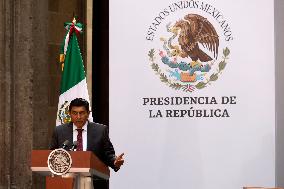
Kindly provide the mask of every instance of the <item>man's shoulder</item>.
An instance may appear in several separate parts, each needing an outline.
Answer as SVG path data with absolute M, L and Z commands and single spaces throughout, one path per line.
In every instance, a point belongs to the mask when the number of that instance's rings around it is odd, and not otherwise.
M 103 124 L 92 122 L 90 122 L 88 123 L 91 128 L 102 129 L 107 129 L 107 126 Z
M 68 128 L 73 125 L 71 124 L 73 123 L 67 123 L 57 126 L 56 127 L 57 130 L 60 130 Z

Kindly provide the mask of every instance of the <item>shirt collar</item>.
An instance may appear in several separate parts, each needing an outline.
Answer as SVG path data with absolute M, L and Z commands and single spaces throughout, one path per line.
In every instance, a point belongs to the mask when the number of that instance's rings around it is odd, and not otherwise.
M 87 130 L 88 121 L 86 121 L 86 122 L 82 128 L 84 131 L 88 131 Z M 72 122 L 73 127 L 73 131 L 77 129 L 77 126 L 73 123 Z

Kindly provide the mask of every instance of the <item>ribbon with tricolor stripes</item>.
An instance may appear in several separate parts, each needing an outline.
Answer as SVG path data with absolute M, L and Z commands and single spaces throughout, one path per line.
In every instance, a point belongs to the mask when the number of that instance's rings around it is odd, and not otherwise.
M 60 63 L 62 63 L 62 70 L 63 72 L 65 56 L 67 51 L 68 45 L 71 37 L 74 32 L 78 35 L 81 33 L 82 33 L 82 24 L 80 23 L 76 23 L 76 18 L 74 17 L 73 21 L 71 23 L 69 22 L 64 23 L 64 27 L 67 29 L 67 33 L 65 37 L 62 45 L 61 46 L 60 59 Z

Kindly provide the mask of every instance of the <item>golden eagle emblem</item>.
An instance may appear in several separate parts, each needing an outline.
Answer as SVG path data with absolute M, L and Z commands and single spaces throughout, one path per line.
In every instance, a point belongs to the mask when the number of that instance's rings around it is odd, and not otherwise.
M 213 59 L 209 55 L 199 48 L 199 42 L 204 47 L 210 51 L 214 53 L 214 58 L 217 58 L 218 54 L 219 41 L 219 37 L 214 28 L 212 24 L 205 18 L 199 15 L 195 14 L 189 14 L 184 17 L 184 20 L 180 20 L 175 23 L 172 30 L 178 30 L 179 35 L 178 37 L 178 41 L 181 48 L 180 56 L 184 58 L 189 57 L 195 62 L 199 60 L 203 62 L 211 61 Z
M 166 26 L 167 33 L 159 38 L 162 43 L 162 48 L 149 50 L 148 54 L 152 69 L 160 76 L 160 80 L 172 88 L 176 90 L 180 89 L 187 92 L 192 92 L 196 89 L 202 89 L 209 85 L 211 82 L 215 82 L 219 77 L 226 66 L 230 55 L 230 49 L 224 46 L 224 41 L 219 39 L 219 37 L 213 25 L 208 20 L 208 19 L 200 15 L 191 13 L 185 15 L 182 19 L 176 20 L 172 25 L 170 21 Z M 222 42 L 221 47 L 223 50 L 223 56 L 218 56 L 220 40 Z M 160 59 L 161 65 L 157 64 L 156 57 L 157 55 Z

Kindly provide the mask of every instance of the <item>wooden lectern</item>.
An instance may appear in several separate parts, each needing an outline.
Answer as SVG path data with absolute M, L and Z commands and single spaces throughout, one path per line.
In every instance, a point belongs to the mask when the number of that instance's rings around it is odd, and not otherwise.
M 72 166 L 68 173 L 73 173 L 77 177 L 95 176 L 104 179 L 109 179 L 110 173 L 109 168 L 96 157 L 92 152 L 88 151 L 70 151 L 71 156 L 72 160 Z M 60 176 L 50 176 L 53 174 L 49 170 L 47 163 L 48 157 L 51 151 L 52 150 L 33 150 L 31 154 L 31 170 L 40 174 L 46 176 L 46 189 L 74 189 L 75 177 L 69 177 L 65 178 Z

